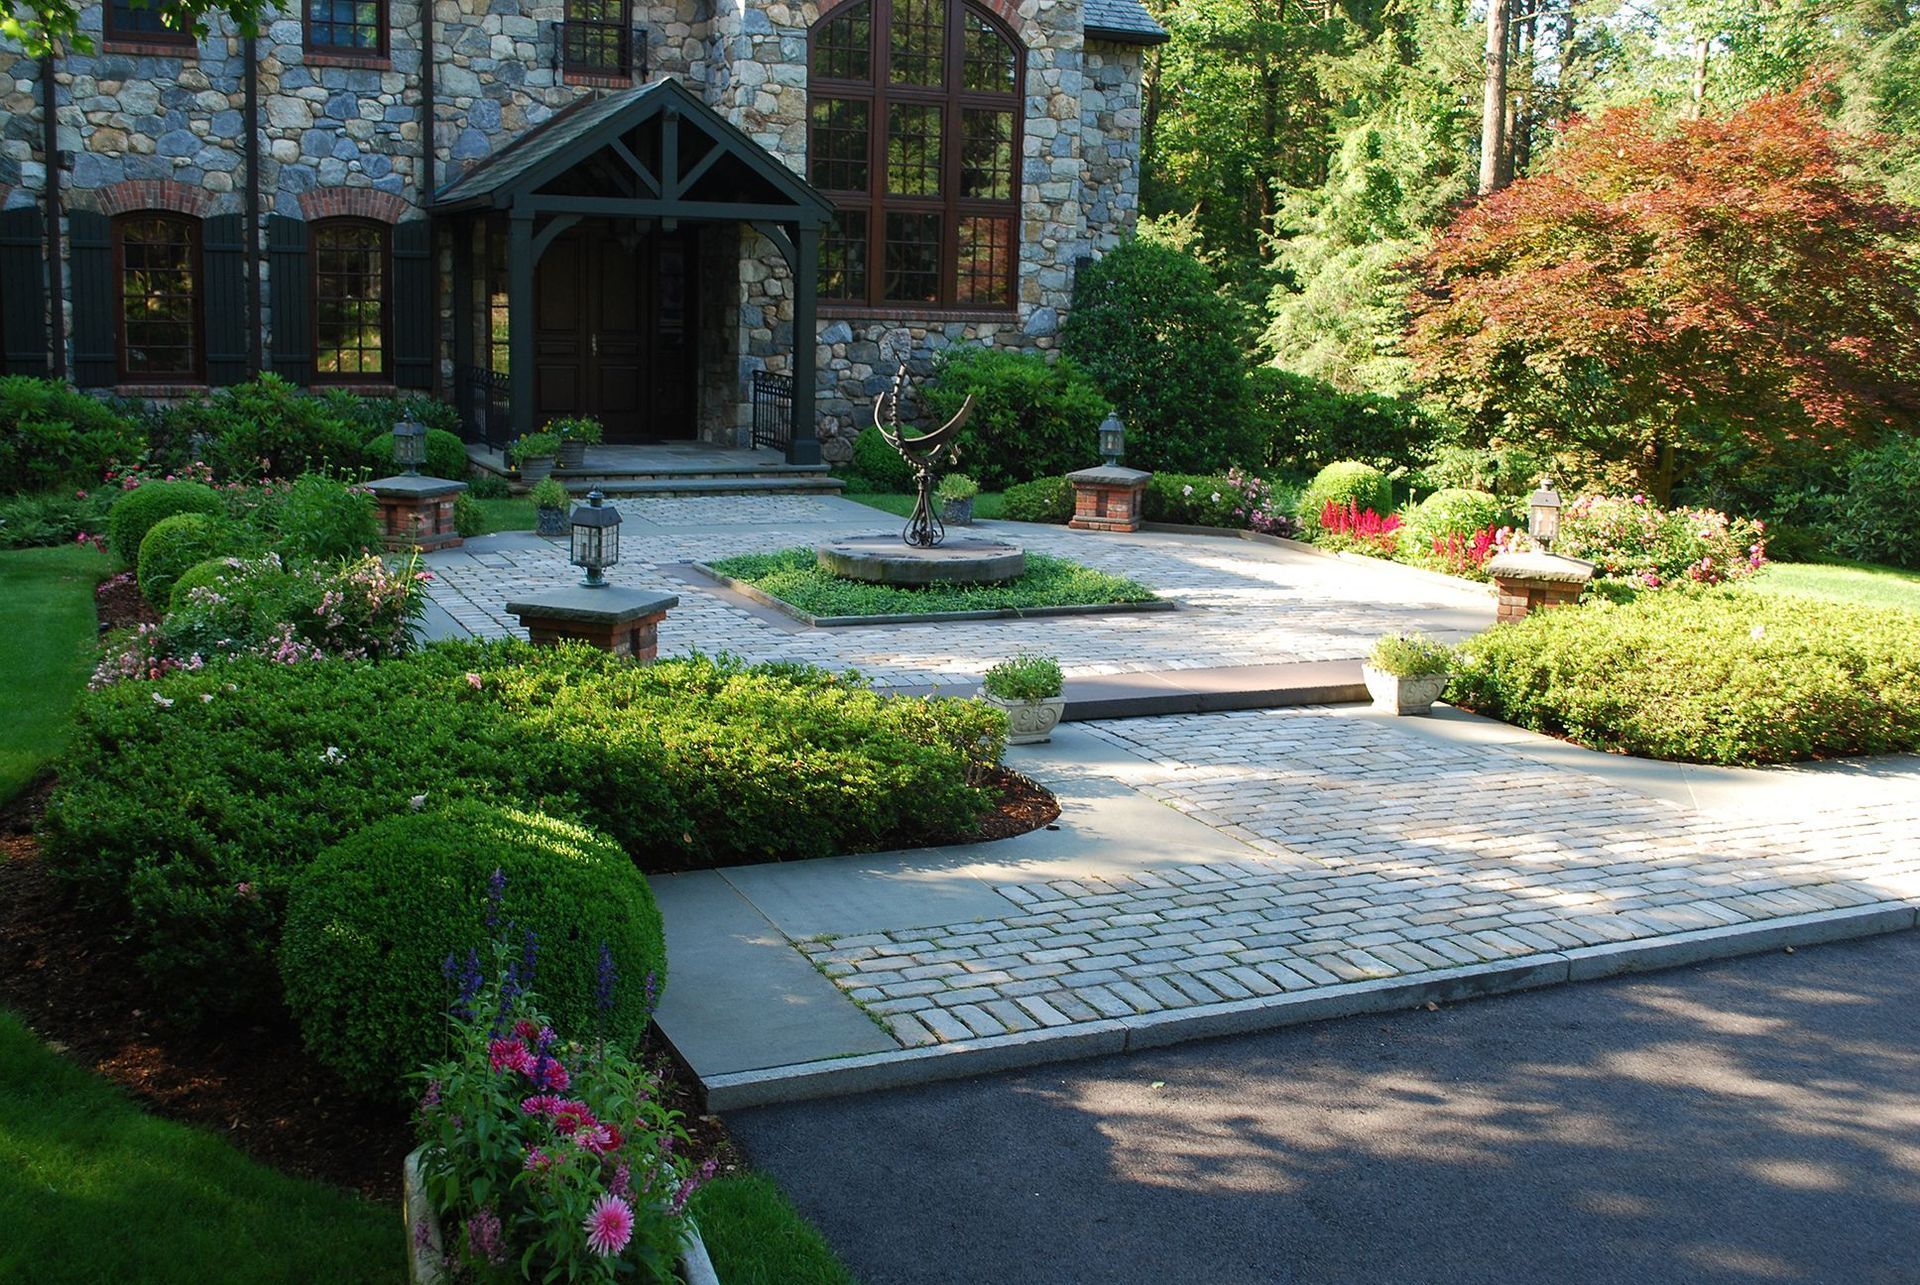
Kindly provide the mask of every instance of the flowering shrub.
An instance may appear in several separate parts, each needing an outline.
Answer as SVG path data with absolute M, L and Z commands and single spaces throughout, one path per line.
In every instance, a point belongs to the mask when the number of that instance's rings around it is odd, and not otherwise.
M 520 960 L 502 943 L 495 942 L 495 980 L 481 985 L 477 957 L 447 961 L 455 985 L 452 1057 L 420 1073 L 421 1170 L 425 1192 L 439 1219 L 446 1265 L 455 1276 L 480 1280 L 612 1280 L 633 1275 L 659 1282 L 672 1281 L 691 1194 L 714 1173 L 711 1159 L 697 1168 L 681 1153 L 689 1141 L 679 1114 L 663 1104 L 659 1079 L 636 1065 L 613 1040 L 564 1040 L 543 1017 Z M 424 1222 L 413 1229 L 417 1245 L 429 1245 L 433 1229 Z
M 1361 509 L 1355 501 L 1340 502 L 1328 500 L 1318 515 L 1316 544 L 1337 551 L 1351 551 L 1373 556 L 1392 558 L 1397 551 L 1402 520 L 1396 513 L 1382 516 L 1371 509 Z
M 1277 500 L 1270 485 L 1260 477 L 1233 467 L 1224 475 L 1155 474 L 1148 485 L 1144 503 L 1145 519 L 1183 525 L 1246 529 L 1280 535 L 1291 535 L 1296 527 L 1284 504 Z
M 1630 582 L 1640 587 L 1657 588 L 1679 579 L 1714 585 L 1748 576 L 1765 564 L 1764 524 L 1757 520 L 1735 519 L 1715 510 L 1699 508 L 1660 509 L 1638 494 L 1628 497 L 1581 496 L 1565 507 L 1552 551 L 1598 563 L 1597 577 Z
M 1508 526 L 1489 526 L 1465 535 L 1457 534 L 1435 537 L 1424 551 L 1417 546 L 1401 549 L 1406 561 L 1463 578 L 1484 581 L 1488 579 L 1486 564 L 1501 553 L 1534 547 L 1525 533 Z

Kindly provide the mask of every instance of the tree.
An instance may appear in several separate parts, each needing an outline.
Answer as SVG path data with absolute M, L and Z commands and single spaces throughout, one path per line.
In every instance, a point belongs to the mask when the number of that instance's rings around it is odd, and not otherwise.
M 1737 111 L 1662 124 L 1653 108 L 1618 109 L 1567 130 L 1544 170 L 1467 209 L 1424 256 L 1408 344 L 1418 378 L 1487 443 L 1529 441 L 1589 462 L 1622 462 L 1662 500 L 1690 473 L 1723 452 L 1740 449 L 1759 459 L 1920 425 L 1920 263 L 1915 210 L 1889 201 L 1878 184 L 1852 175 L 1863 144 L 1824 123 L 1814 87 L 1789 94 L 1763 96 Z
M 18 0 L 0 20 L 0 35 L 19 44 L 29 55 L 40 56 L 50 53 L 61 43 L 86 53 L 92 50 L 92 41 L 78 31 L 79 5 L 73 0 Z M 131 0 L 133 7 L 156 10 L 167 25 L 177 30 L 191 30 L 203 37 L 207 31 L 206 20 L 213 15 L 226 13 L 244 33 L 255 34 L 260 17 L 279 8 L 278 0 Z

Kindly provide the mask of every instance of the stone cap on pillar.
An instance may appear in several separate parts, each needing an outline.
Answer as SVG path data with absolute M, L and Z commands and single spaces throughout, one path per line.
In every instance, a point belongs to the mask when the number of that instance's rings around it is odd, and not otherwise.
M 448 479 L 414 475 L 397 475 L 366 482 L 365 486 L 377 496 L 388 498 L 408 498 L 422 500 L 440 498 L 468 490 L 468 483 Z
M 1076 484 L 1127 488 L 1142 486 L 1154 475 L 1150 472 L 1116 465 L 1100 465 L 1075 471 L 1065 475 L 1069 481 Z
M 576 585 L 563 587 L 507 602 L 506 611 L 520 617 L 534 616 L 543 619 L 615 626 L 662 613 L 677 606 L 680 598 L 676 595 L 610 585 L 592 588 Z
M 1486 572 L 1493 578 L 1541 583 L 1586 584 L 1592 580 L 1598 564 L 1589 561 L 1548 553 L 1507 553 L 1496 556 L 1485 565 Z

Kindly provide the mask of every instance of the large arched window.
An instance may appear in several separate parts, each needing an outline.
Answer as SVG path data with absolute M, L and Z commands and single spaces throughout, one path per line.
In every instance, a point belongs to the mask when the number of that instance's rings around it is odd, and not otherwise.
M 911 305 L 1005 311 L 1015 304 L 1024 51 L 988 12 L 962 0 L 859 0 L 835 11 L 817 25 L 811 35 L 809 180 L 833 199 L 839 211 L 821 244 L 819 290 L 822 300 L 892 307 Z
M 120 379 L 130 383 L 198 382 L 204 374 L 204 347 L 200 222 L 191 216 L 157 211 L 143 211 L 121 215 L 113 225 L 120 284 L 118 326 Z
M 387 357 L 389 327 L 387 314 L 390 268 L 389 227 L 362 219 L 340 218 L 317 221 L 312 230 L 315 381 L 384 381 L 390 373 Z

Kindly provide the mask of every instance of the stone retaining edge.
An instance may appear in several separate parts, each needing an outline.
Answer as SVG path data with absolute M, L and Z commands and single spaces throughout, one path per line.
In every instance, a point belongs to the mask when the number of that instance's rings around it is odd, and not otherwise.
M 764 605 L 780 611 L 811 628 L 831 628 L 1040 618 L 1044 617 L 1169 611 L 1178 610 L 1181 604 L 1171 599 L 1157 598 L 1147 602 L 1064 605 L 1024 609 L 1010 608 L 939 613 L 916 613 L 861 616 L 815 616 L 749 583 L 718 572 L 708 564 L 696 561 L 684 564 L 717 583 Z
M 702 1077 L 708 1110 L 714 1112 L 893 1088 L 1168 1045 L 1189 1040 L 1251 1033 L 1334 1018 L 1407 1009 L 1553 985 L 1663 969 L 1792 947 L 1863 938 L 1920 927 L 1920 908 L 1906 902 L 1887 902 L 1561 952 L 1546 953 L 1477 965 L 1319 988 L 1314 991 L 1171 1010 L 1080 1024 L 1056 1033 L 1045 1029 L 989 1038 Z

